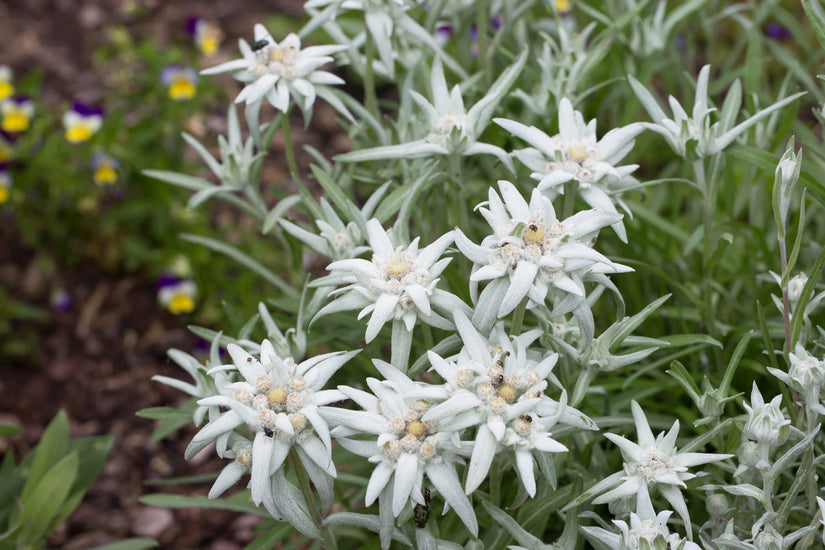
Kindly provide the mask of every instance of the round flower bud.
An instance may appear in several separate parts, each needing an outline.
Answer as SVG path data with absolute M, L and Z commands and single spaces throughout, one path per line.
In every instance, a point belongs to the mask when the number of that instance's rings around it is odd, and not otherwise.
M 401 417 L 396 417 L 390 420 L 390 429 L 397 434 L 405 433 L 406 428 L 406 423 Z
M 400 450 L 400 446 L 398 440 L 392 440 L 385 443 L 383 447 L 384 454 L 390 457 L 394 456 L 398 454 Z
M 423 399 L 417 399 L 413 404 L 413 408 L 417 413 L 421 414 L 425 413 L 429 409 L 431 405 L 427 400 Z
M 430 441 L 426 441 L 422 443 L 419 449 L 419 457 L 426 459 L 432 458 L 435 454 L 436 450 L 434 445 Z
M 460 388 L 465 388 L 471 384 L 473 379 L 473 374 L 471 370 L 467 369 L 460 369 L 456 374 L 456 383 Z
M 290 422 L 296 432 L 300 431 L 306 426 L 307 422 L 307 418 L 302 414 L 298 413 L 299 414 L 290 414 L 289 417 Z
M 237 452 L 235 460 L 241 465 L 245 467 L 250 466 L 252 461 L 252 452 L 250 448 L 245 448 L 238 451 Z
M 268 409 L 264 409 L 259 412 L 257 418 L 259 425 L 263 427 L 271 427 L 275 422 L 276 415 L 272 410 Z
M 413 452 L 417 450 L 419 445 L 419 440 L 415 435 L 408 434 L 401 439 L 401 445 L 405 451 L 409 452 Z
M 749 467 L 755 467 L 759 460 L 758 444 L 752 441 L 745 441 L 740 446 L 736 452 L 736 454 L 740 464 Z
M 419 417 L 419 414 L 415 411 L 411 409 L 408 409 L 404 414 L 404 419 L 407 423 L 416 421 Z
M 490 410 L 495 414 L 500 414 L 505 411 L 506 405 L 506 401 L 501 397 L 496 397 L 490 400 Z
M 493 386 L 489 383 L 485 382 L 478 385 L 477 392 L 478 396 L 484 400 L 488 400 L 493 396 L 495 391 Z
M 300 409 L 303 405 L 303 399 L 300 393 L 291 393 L 287 395 L 286 401 L 287 411 L 294 412 Z
M 253 399 L 253 401 L 255 408 L 269 410 L 269 402 L 266 395 L 262 394 L 256 394 Z
M 407 434 L 417 437 L 422 437 L 426 432 L 426 428 L 422 422 L 418 421 L 414 421 L 410 423 L 406 427 Z
M 724 516 L 730 508 L 728 501 L 725 495 L 721 493 L 713 493 L 707 496 L 705 506 L 706 504 L 706 509 L 709 515 L 714 518 L 719 518 Z
M 248 390 L 244 389 L 239 389 L 234 392 L 233 398 L 237 401 L 241 403 L 247 404 L 252 400 L 253 396 Z
M 267 376 L 262 376 L 257 378 L 255 384 L 258 391 L 263 392 L 267 391 L 271 385 L 271 379 Z
M 293 376 L 290 381 L 290 387 L 294 392 L 298 392 L 303 391 L 306 387 L 306 382 L 304 378 L 300 376 Z

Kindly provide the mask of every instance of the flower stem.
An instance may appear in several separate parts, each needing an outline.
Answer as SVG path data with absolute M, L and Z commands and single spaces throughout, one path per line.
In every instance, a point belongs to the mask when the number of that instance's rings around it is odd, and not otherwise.
M 490 496 L 492 504 L 496 506 L 500 505 L 501 474 L 498 462 L 494 458 L 490 470 Z
M 300 459 L 295 449 L 293 448 L 289 451 L 290 462 L 296 474 L 302 494 L 305 502 L 314 522 L 321 532 L 321 539 L 322 547 L 328 550 L 337 550 L 337 543 L 335 538 L 330 531 L 328 526 L 325 526 L 319 510 L 316 504 L 310 481 L 309 476 Z
M 788 286 L 786 238 L 782 235 L 778 235 L 778 241 L 780 254 L 782 290 L 782 310 L 785 333 L 785 340 L 784 351 L 786 362 L 788 359 L 788 355 L 792 347 L 791 336 L 791 325 Z
M 517 336 L 521 334 L 522 326 L 526 308 L 528 302 L 528 298 L 526 296 L 516 308 L 514 312 L 513 322 L 512 327 L 511 333 L 513 336 Z

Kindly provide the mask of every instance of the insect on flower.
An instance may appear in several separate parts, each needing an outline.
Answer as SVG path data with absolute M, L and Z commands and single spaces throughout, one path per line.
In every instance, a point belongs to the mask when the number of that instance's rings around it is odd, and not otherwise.
M 269 43 L 267 39 L 261 39 L 256 41 L 255 41 L 252 46 L 252 50 L 254 51 L 258 51 L 264 48 Z
M 268 437 L 272 438 L 274 435 L 274 434 L 273 430 L 267 427 L 264 427 L 263 430 L 266 437 Z

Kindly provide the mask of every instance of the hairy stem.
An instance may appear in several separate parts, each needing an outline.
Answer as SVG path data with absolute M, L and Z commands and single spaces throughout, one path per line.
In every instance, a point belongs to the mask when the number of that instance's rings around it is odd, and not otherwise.
M 323 547 L 327 550 L 333 550 L 337 549 L 337 543 L 328 526 L 325 526 L 319 510 L 316 504 L 309 476 L 300 459 L 296 450 L 292 447 L 289 454 L 291 464 L 296 474 L 302 494 L 305 502 L 314 522 L 321 532 L 321 542 Z

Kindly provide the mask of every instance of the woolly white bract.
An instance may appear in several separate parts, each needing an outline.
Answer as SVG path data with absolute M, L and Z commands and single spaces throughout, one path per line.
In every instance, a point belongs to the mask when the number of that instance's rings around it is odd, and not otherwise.
M 593 334 L 593 322 L 590 308 L 585 299 L 585 281 L 592 281 L 610 285 L 606 274 L 632 271 L 627 267 L 613 262 L 592 248 L 592 241 L 601 229 L 616 222 L 621 218 L 620 214 L 602 210 L 583 211 L 561 221 L 557 217 L 551 201 L 537 189 L 533 191 L 529 205 L 511 182 L 501 180 L 499 184 L 501 198 L 491 187 L 487 206 L 478 209 L 494 231 L 478 245 L 469 240 L 460 229 L 456 231 L 456 243 L 461 251 L 474 265 L 470 281 L 474 300 L 493 304 L 479 304 L 476 310 L 491 309 L 500 317 L 510 314 L 526 297 L 533 305 L 542 304 L 549 299 L 556 309 L 552 315 L 561 315 L 572 311 L 583 326 L 585 333 Z M 478 283 L 488 281 L 486 291 L 478 298 Z

